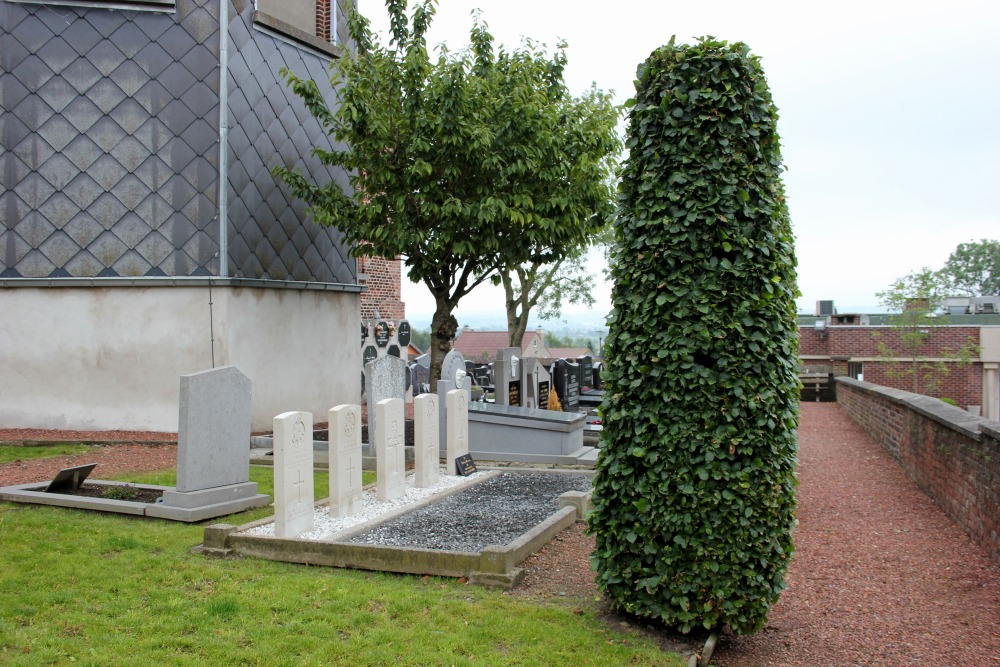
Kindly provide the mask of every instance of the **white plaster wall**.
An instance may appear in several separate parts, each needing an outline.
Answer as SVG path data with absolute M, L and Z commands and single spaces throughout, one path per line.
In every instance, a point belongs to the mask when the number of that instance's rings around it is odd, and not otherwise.
M 259 10 L 292 26 L 312 35 L 316 35 L 316 0 L 258 0 L 257 6 Z
M 357 333 L 360 329 L 360 300 L 358 294 L 320 291 L 234 288 L 226 291 L 225 313 L 222 333 L 217 331 L 217 357 L 219 339 L 223 341 L 225 363 L 234 364 L 253 380 L 253 430 L 270 430 L 274 416 L 289 411 L 306 411 L 314 413 L 314 422 L 326 421 L 328 409 L 340 404 L 360 404 L 361 351 Z
M 94 430 L 133 430 L 176 431 L 180 376 L 213 367 L 208 287 L 18 288 L 0 289 L 0 427 Z M 336 292 L 215 287 L 213 291 L 215 366 L 233 364 L 253 380 L 253 430 L 269 429 L 274 415 L 289 409 L 323 413 L 338 402 L 360 403 L 360 353 L 355 334 L 360 327 L 358 294 Z

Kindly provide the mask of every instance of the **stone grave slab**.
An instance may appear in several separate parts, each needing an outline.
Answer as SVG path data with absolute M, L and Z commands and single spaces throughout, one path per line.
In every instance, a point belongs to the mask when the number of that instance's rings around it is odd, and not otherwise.
M 402 398 L 393 398 L 380 401 L 375 406 L 380 427 L 376 433 L 375 440 L 377 480 L 376 489 L 377 498 L 384 503 L 405 496 L 405 475 L 404 402 Z
M 440 474 L 439 459 L 439 420 L 438 397 L 431 394 L 424 394 L 414 398 L 414 424 L 415 446 L 414 456 L 415 470 L 415 478 L 414 483 L 417 488 L 427 488 L 438 484 Z
M 342 518 L 350 516 L 360 511 L 362 506 L 362 454 L 361 431 L 361 408 L 357 405 L 339 405 L 328 412 L 329 430 L 329 510 L 332 517 Z
M 446 460 L 447 464 L 447 475 L 457 475 L 456 458 L 469 453 L 469 415 L 468 398 L 464 390 L 456 389 L 448 392 L 446 400 L 447 438 Z
M 314 528 L 314 486 L 313 479 L 312 414 L 307 412 L 285 412 L 274 418 L 274 481 L 275 535 L 279 537 L 294 537 Z

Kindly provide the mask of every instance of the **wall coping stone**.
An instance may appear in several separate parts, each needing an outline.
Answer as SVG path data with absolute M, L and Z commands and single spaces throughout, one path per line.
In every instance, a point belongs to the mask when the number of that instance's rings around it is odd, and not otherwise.
M 0 288 L 81 288 L 124 287 L 235 287 L 350 292 L 359 293 L 366 290 L 362 285 L 350 284 L 239 278 L 220 278 L 205 276 L 190 276 L 166 277 L 150 276 L 146 277 L 54 278 L 8 278 L 0 279 Z
M 981 435 L 984 430 L 992 434 L 999 433 L 1000 424 L 971 414 L 966 411 L 933 398 L 857 380 L 849 377 L 836 377 L 835 381 L 864 392 L 881 396 L 893 403 L 904 405 L 916 412 L 942 425 L 977 441 L 981 441 Z

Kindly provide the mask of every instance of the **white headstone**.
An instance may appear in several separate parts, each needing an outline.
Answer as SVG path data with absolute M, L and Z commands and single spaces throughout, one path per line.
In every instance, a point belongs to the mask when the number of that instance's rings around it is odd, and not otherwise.
M 377 496 L 380 501 L 387 502 L 403 497 L 405 493 L 405 453 L 404 430 L 404 402 L 401 397 L 379 401 L 376 405 L 377 420 L 379 425 L 375 440 L 377 483 Z
M 275 533 L 276 537 L 294 537 L 314 528 L 314 492 L 313 475 L 312 414 L 307 412 L 287 412 L 274 417 L 274 487 Z
M 414 397 L 414 413 L 415 447 L 414 455 L 415 471 L 414 485 L 418 488 L 426 488 L 438 484 L 440 471 L 439 466 L 439 430 L 438 401 L 437 396 L 430 394 L 424 394 Z
M 177 467 L 177 492 L 190 492 L 247 482 L 249 478 L 249 441 L 251 429 L 251 381 L 234 366 L 226 366 L 180 377 Z
M 468 400 L 465 390 L 458 389 L 449 391 L 446 400 L 447 416 L 447 473 L 452 476 L 457 474 L 455 459 L 469 452 L 468 427 Z
M 361 431 L 361 410 L 359 405 L 340 405 L 329 410 L 329 510 L 332 517 L 342 518 L 350 516 L 360 511 L 362 506 L 362 454 Z

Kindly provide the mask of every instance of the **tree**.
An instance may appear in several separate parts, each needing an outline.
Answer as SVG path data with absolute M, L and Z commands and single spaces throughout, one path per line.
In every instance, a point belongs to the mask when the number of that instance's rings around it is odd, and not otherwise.
M 588 249 L 597 246 L 608 247 L 610 226 L 591 237 L 589 244 L 569 252 L 565 258 L 552 264 L 545 265 L 534 262 L 500 272 L 500 281 L 504 287 L 509 339 L 511 347 L 520 347 L 528 325 L 530 313 L 535 312 L 537 318 L 544 320 L 559 319 L 564 303 L 584 304 L 591 308 L 596 302 L 592 294 L 594 277 L 587 269 L 586 262 Z
M 758 59 L 744 46 L 706 38 L 691 46 L 670 44 L 657 50 L 639 67 L 626 142 L 629 154 L 622 172 L 614 246 L 612 308 L 605 350 L 603 428 L 589 526 L 597 541 L 593 558 L 598 584 L 612 604 L 638 616 L 654 618 L 686 632 L 697 626 L 715 629 L 727 624 L 738 634 L 759 630 L 782 588 L 792 550 L 798 394 L 795 256 L 792 231 L 780 176 L 783 171 L 775 108 Z
M 950 363 L 966 364 L 978 350 L 977 342 L 970 340 L 958 347 L 935 347 L 932 352 L 925 347 L 937 330 L 949 323 L 948 317 L 939 313 L 949 283 L 941 273 L 925 267 L 897 280 L 887 289 L 875 294 L 892 314 L 888 321 L 893 330 L 890 336 L 882 336 L 879 331 L 873 333 L 879 355 L 886 365 L 888 377 L 906 379 L 913 393 L 934 394 L 941 381 L 948 375 Z
M 289 85 L 341 146 L 350 148 L 314 151 L 325 164 L 344 168 L 353 190 L 346 193 L 339 183 L 312 184 L 299 172 L 281 166 L 274 170 L 295 195 L 307 201 L 316 223 L 336 226 L 356 253 L 402 259 L 411 280 L 426 284 L 436 303 L 432 324 L 432 377 L 435 383 L 458 326 L 453 313 L 461 299 L 505 267 L 536 261 L 553 262 L 580 245 L 603 224 L 597 204 L 606 195 L 599 151 L 606 142 L 590 136 L 591 122 L 564 85 L 565 45 L 560 45 L 552 57 L 529 40 L 516 50 L 494 49 L 492 37 L 478 17 L 471 31 L 471 47 L 455 54 L 442 47 L 435 60 L 427 51 L 425 36 L 434 14 L 434 0 L 418 3 L 408 18 L 405 0 L 386 0 L 392 32 L 389 45 L 378 44 L 363 16 L 352 12 L 348 25 L 356 49 L 333 63 L 332 79 L 338 94 L 335 112 L 321 96 L 315 83 L 282 70 Z
M 947 290 L 952 293 L 967 295 L 971 297 L 1000 295 L 1000 241 L 983 239 L 978 242 L 961 243 L 951 254 L 940 273 Z

